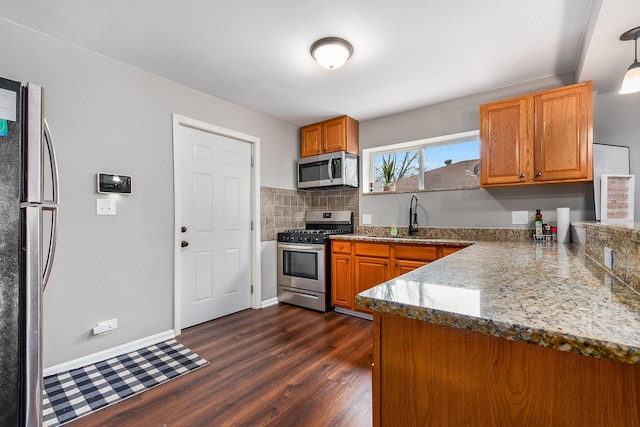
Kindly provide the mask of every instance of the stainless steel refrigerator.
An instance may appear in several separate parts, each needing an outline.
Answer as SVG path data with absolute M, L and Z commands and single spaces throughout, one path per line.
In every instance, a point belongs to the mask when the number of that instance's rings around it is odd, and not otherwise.
M 40 85 L 22 83 L 0 78 L 0 426 L 42 426 L 42 294 L 49 276 L 54 255 L 57 230 L 58 182 L 55 156 L 48 127 L 43 115 L 43 89 Z

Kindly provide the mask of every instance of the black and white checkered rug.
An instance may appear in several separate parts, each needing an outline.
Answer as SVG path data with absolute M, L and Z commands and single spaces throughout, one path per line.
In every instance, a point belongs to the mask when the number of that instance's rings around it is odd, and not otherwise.
M 154 345 L 98 363 L 44 378 L 43 405 L 43 426 L 58 426 L 129 397 L 199 368 L 210 363 L 173 339 L 165 342 Z

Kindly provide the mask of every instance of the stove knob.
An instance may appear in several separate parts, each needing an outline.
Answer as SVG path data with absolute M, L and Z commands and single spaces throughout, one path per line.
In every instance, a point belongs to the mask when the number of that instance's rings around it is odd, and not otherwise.
M 319 242 L 319 238 L 318 237 L 314 237 L 313 240 L 313 242 Z
M 288 239 L 288 241 L 292 242 L 295 241 L 295 237 L 294 236 L 290 236 Z
M 305 238 L 303 237 L 299 237 L 298 241 L 299 240 L 301 242 L 305 240 Z

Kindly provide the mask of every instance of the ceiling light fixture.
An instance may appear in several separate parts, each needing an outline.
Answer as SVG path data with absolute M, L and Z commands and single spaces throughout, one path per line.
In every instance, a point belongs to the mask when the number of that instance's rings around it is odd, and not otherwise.
M 637 58 L 637 41 L 640 36 L 640 26 L 623 33 L 620 37 L 620 41 L 625 41 L 634 40 L 635 48 L 635 54 L 634 61 L 628 69 L 623 80 L 622 86 L 619 92 L 621 94 L 626 94 L 638 92 L 640 91 L 640 64 Z
M 336 69 L 344 65 L 353 53 L 353 47 L 349 42 L 343 39 L 335 37 L 327 37 L 316 41 L 311 45 L 310 52 L 313 57 L 323 68 L 330 69 Z

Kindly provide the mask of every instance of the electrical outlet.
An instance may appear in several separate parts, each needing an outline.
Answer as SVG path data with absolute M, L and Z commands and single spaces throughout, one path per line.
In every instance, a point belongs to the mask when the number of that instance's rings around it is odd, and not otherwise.
M 614 261 L 615 251 L 609 247 L 605 247 L 604 250 L 604 266 L 612 271 L 614 266 Z
M 372 221 L 372 215 L 370 214 L 363 214 L 362 217 L 362 225 L 370 225 Z
M 525 225 L 529 223 L 528 212 L 529 211 L 512 211 L 512 224 L 515 225 L 519 224 L 523 224 Z

